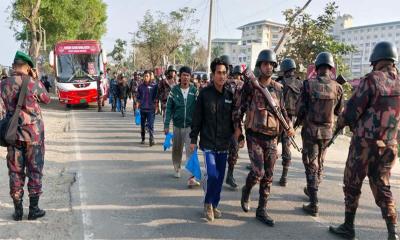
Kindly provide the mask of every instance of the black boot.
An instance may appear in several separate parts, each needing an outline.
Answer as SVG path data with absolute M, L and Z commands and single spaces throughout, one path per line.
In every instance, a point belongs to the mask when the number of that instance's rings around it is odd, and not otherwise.
M 23 203 L 22 199 L 20 200 L 16 200 L 12 201 L 14 202 L 14 207 L 15 211 L 13 215 L 12 216 L 15 221 L 21 221 L 23 216 L 23 206 L 22 201 Z
M 234 166 L 228 166 L 228 170 L 226 180 L 226 184 L 230 186 L 232 189 L 237 190 L 238 186 L 236 183 L 236 182 L 233 176 Z
M 152 147 L 155 143 L 153 137 L 151 137 L 149 141 L 149 146 Z
M 250 198 L 251 188 L 250 188 L 246 185 L 242 188 L 241 205 L 241 206 L 244 212 L 249 212 L 250 210 Z
M 388 232 L 388 238 L 386 239 L 391 240 L 399 240 L 399 237 L 396 230 L 396 224 L 392 223 L 394 222 L 388 219 L 386 219 L 386 223 Z
M 280 186 L 286 187 L 287 185 L 287 179 L 288 167 L 284 167 L 282 173 L 282 175 L 279 182 Z
M 38 207 L 39 200 L 39 196 L 32 196 L 34 197 L 30 197 L 30 202 L 29 211 L 28 220 L 37 220 L 35 219 L 40 218 L 44 216 L 45 216 L 46 212 Z
M 315 189 L 310 188 L 308 191 L 310 199 L 310 203 L 307 205 L 303 205 L 303 211 L 310 215 L 316 217 L 318 216 L 318 203 L 317 190 Z
M 345 239 L 355 239 L 355 234 L 354 223 L 355 213 L 347 212 L 345 212 L 345 222 L 337 227 L 331 226 L 329 226 L 329 231 L 334 234 L 339 236 Z
M 145 142 L 145 131 L 141 131 L 141 140 L 142 138 L 141 144 L 144 144 Z
M 267 203 L 266 197 L 260 195 L 258 208 L 257 209 L 256 214 L 256 218 L 263 223 L 269 226 L 274 226 L 274 221 L 267 213 L 266 207 Z
M 309 193 L 307 187 L 304 187 L 303 191 L 306 196 L 309 197 Z

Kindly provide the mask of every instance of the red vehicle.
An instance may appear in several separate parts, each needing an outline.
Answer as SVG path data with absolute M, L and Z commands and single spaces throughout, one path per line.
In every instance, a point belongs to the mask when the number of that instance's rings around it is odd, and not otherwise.
M 55 74 L 55 85 L 57 94 L 60 102 L 66 104 L 68 107 L 72 105 L 95 102 L 97 101 L 97 80 L 101 72 L 105 73 L 106 55 L 98 41 L 92 40 L 71 40 L 69 41 L 61 41 L 56 44 L 54 50 L 50 52 L 49 59 L 50 65 L 54 68 Z

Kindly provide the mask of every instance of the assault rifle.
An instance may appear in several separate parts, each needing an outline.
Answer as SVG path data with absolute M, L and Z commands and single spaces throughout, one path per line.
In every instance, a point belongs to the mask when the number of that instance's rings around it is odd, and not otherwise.
M 253 87 L 259 91 L 264 96 L 272 110 L 274 115 L 277 117 L 284 130 L 287 132 L 291 129 L 289 125 L 286 121 L 273 98 L 268 90 L 261 87 L 253 72 L 248 68 L 242 73 L 245 80 L 250 81 Z M 293 136 L 292 135 L 289 139 L 292 145 L 297 151 L 302 152 L 301 148 L 297 145 Z

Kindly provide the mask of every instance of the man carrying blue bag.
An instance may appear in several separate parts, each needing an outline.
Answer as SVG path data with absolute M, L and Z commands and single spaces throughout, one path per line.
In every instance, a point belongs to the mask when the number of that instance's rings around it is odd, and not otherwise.
M 186 159 L 189 159 L 193 152 L 190 148 L 190 141 L 189 134 L 191 130 L 192 118 L 192 114 L 195 106 L 196 98 L 198 93 L 196 87 L 190 84 L 191 70 L 188 66 L 184 66 L 180 68 L 179 73 L 180 83 L 172 88 L 169 94 L 167 101 L 165 115 L 164 129 L 166 136 L 169 132 L 169 127 L 171 119 L 173 120 L 173 135 L 172 158 L 174 169 L 174 175 L 176 178 L 180 178 L 180 173 L 181 169 L 183 148 L 185 144 L 186 154 Z M 192 175 L 188 180 L 188 187 L 200 186 L 200 183 L 196 181 Z
M 222 214 L 218 208 L 225 172 L 230 142 L 234 132 L 232 114 L 233 106 L 235 105 L 233 92 L 228 88 L 226 84 L 229 68 L 228 64 L 224 59 L 216 58 L 211 64 L 211 69 L 214 82 L 200 91 L 193 114 L 192 130 L 190 134 L 191 142 L 191 149 L 194 150 L 197 143 L 198 136 L 200 133 L 200 140 L 199 147 L 204 152 L 205 160 L 205 182 L 204 215 L 208 221 L 212 221 L 216 218 L 221 218 Z

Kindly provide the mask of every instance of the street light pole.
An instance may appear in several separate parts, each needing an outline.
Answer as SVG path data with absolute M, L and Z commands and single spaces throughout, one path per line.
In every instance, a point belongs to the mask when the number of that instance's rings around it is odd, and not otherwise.
M 209 21 L 208 38 L 208 49 L 207 66 L 207 75 L 209 76 L 210 71 L 211 57 L 211 35 L 212 21 L 213 5 L 213 1 L 215 0 L 210 0 L 210 6 Z
M 136 67 L 135 65 L 136 63 L 135 59 L 136 55 L 135 44 L 135 33 L 131 32 L 128 32 L 129 35 L 130 33 L 133 37 L 132 47 L 133 49 L 132 48 L 133 56 L 133 66 Z

